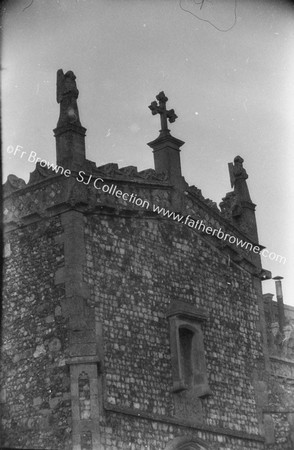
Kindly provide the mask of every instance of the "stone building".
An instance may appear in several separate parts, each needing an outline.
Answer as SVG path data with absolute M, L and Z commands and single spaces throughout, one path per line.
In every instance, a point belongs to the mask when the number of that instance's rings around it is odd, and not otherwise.
M 134 450 L 289 450 L 293 448 L 293 366 L 293 355 L 283 359 L 270 356 L 271 331 L 267 321 L 269 308 L 262 295 L 261 283 L 271 275 L 261 267 L 254 204 L 251 200 L 246 181 L 248 177 L 240 155 L 228 166 L 233 190 L 225 196 L 219 208 L 213 201 L 204 198 L 197 187 L 188 185 L 181 173 L 180 150 L 184 142 L 172 136 L 167 125 L 177 119 L 175 111 L 166 109 L 167 99 L 162 91 L 149 107 L 153 115 L 160 115 L 161 127 L 159 136 L 147 145 L 153 150 L 155 169 L 139 171 L 133 166 L 119 168 L 116 163 L 99 166 L 85 158 L 85 130 L 80 121 L 77 103 L 78 93 L 74 73 L 57 72 L 57 100 L 60 105 L 60 116 L 54 132 L 56 140 L 56 163 L 40 160 L 35 152 L 23 156 L 36 165 L 27 183 L 13 175 L 8 176 L 4 189 L 5 253 L 5 279 L 2 328 L 1 402 L 1 448 L 99 450 L 129 449 Z M 285 329 L 280 328 L 280 340 L 284 338 Z M 286 373 L 283 366 L 292 368 Z
M 264 308 L 267 327 L 268 343 L 268 348 L 270 363 L 270 371 L 267 382 L 268 386 L 268 403 L 264 409 L 264 414 L 272 416 L 274 423 L 274 427 L 269 431 L 268 440 L 275 443 L 269 447 L 273 449 L 294 448 L 294 307 L 284 305 L 281 282 L 281 277 L 275 277 L 276 291 L 276 301 L 273 300 L 274 294 L 264 294 Z

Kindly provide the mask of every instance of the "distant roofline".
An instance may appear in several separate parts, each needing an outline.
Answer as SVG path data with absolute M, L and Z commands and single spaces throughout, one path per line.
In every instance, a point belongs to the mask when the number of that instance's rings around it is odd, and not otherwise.
M 284 303 L 284 308 L 286 309 L 294 312 L 294 306 L 288 305 Z M 274 296 L 275 294 L 270 293 L 267 293 L 263 294 L 263 298 L 264 297 L 268 295 Z M 277 305 L 277 301 L 274 299 L 272 299 L 272 302 L 276 305 Z

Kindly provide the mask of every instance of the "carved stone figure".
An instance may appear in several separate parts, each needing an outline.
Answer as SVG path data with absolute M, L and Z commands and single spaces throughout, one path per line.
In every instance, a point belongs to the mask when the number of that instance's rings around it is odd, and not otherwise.
M 24 180 L 20 178 L 13 174 L 9 174 L 11 175 L 8 175 L 7 180 L 3 187 L 4 192 L 5 194 L 9 194 L 17 190 L 22 189 L 26 186 L 26 184 Z
M 284 327 L 283 331 L 282 350 L 282 356 L 286 357 L 288 359 L 293 359 L 294 355 L 294 323 L 292 320 L 289 324 L 288 322 Z
M 246 181 L 248 177 L 247 171 L 243 168 L 243 163 L 244 161 L 242 157 L 238 156 L 234 158 L 234 164 L 229 163 L 229 169 L 231 182 L 231 186 L 234 187 L 234 191 L 240 201 L 245 201 L 252 202 L 250 196 Z
M 76 84 L 76 77 L 72 71 L 69 71 L 64 74 L 62 69 L 57 70 L 57 101 L 60 105 L 60 116 L 58 122 L 57 127 L 68 124 L 73 124 L 81 126 L 78 109 L 77 103 L 77 99 L 79 94 Z
M 55 172 L 47 167 L 42 167 L 39 162 L 38 162 L 33 172 L 31 172 L 30 177 L 28 184 L 36 183 L 37 182 L 41 181 L 50 176 L 55 175 Z
M 282 334 L 279 329 L 279 325 L 277 322 L 272 323 L 271 328 L 272 337 L 271 346 L 271 354 L 284 358 L 289 359 L 294 359 L 294 321 L 292 320 L 285 324 Z

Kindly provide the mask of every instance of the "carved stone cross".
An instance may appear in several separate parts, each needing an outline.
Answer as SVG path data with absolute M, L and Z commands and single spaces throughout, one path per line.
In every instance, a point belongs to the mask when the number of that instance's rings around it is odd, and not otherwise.
M 171 124 L 172 123 L 176 120 L 178 116 L 175 114 L 174 109 L 168 110 L 166 108 L 166 104 L 168 100 L 163 91 L 161 91 L 156 97 L 157 101 L 158 99 L 158 103 L 154 100 L 149 106 L 150 111 L 151 109 L 152 115 L 160 114 L 161 122 L 161 131 L 160 129 L 161 134 L 169 134 L 169 132 L 167 124 L 167 118 Z

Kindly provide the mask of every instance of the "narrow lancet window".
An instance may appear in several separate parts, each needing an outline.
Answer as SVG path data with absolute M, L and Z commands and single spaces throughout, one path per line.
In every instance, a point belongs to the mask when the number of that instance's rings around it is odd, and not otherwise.
M 190 386 L 192 382 L 193 371 L 192 348 L 194 333 L 190 330 L 184 327 L 180 327 L 179 330 L 180 355 L 180 360 L 182 372 L 182 377 L 185 385 Z
M 79 396 L 80 418 L 85 420 L 91 418 L 91 411 L 90 390 L 90 383 L 88 374 L 84 372 L 82 372 L 79 377 L 78 382 Z

